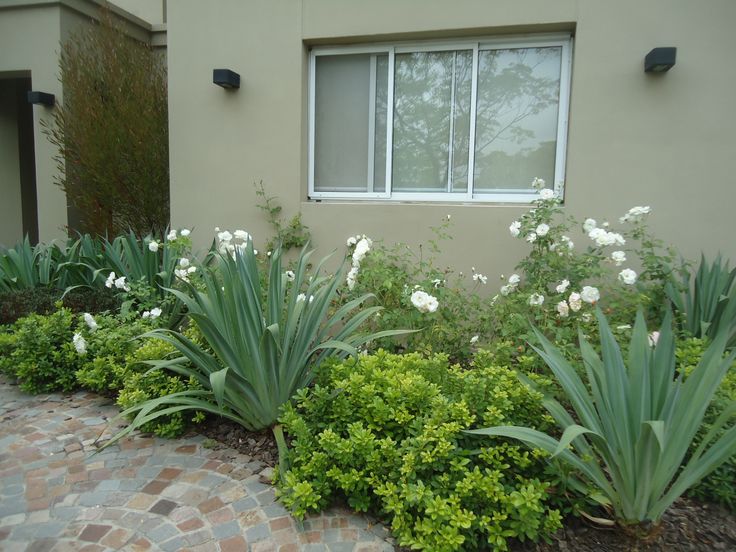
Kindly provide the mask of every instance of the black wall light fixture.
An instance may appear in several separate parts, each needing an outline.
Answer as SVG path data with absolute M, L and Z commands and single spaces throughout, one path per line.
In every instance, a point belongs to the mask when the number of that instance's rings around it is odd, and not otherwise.
M 27 99 L 28 103 L 33 104 L 39 104 L 44 105 L 50 107 L 54 106 L 55 102 L 55 98 L 54 94 L 46 93 L 38 91 L 27 91 Z
M 240 75 L 232 70 L 226 69 L 213 69 L 213 83 L 226 89 L 236 89 L 240 88 Z
M 667 71 L 675 65 L 676 57 L 676 47 L 658 47 L 651 50 L 645 57 L 645 72 L 658 73 L 662 73 Z

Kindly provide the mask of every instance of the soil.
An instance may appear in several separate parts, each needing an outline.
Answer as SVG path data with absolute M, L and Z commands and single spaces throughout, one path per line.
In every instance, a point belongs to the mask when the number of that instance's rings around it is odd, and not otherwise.
M 230 420 L 212 417 L 197 427 L 196 431 L 211 440 L 206 446 L 215 450 L 228 448 L 233 449 L 242 454 L 269 467 L 275 467 L 278 461 L 278 449 L 272 431 L 268 429 L 258 432 L 251 432 Z
M 540 542 L 510 543 L 511 552 L 730 552 L 736 552 L 736 515 L 715 504 L 703 503 L 689 499 L 680 499 L 664 515 L 658 536 L 649 543 L 645 544 L 630 537 L 617 527 L 603 528 L 582 518 L 568 518 L 563 528 L 553 536 L 550 543 Z M 267 466 L 274 467 L 278 461 L 277 447 L 271 430 L 250 432 L 228 420 L 214 418 L 197 427 L 198 432 L 213 440 L 208 446 L 217 449 L 231 448 Z

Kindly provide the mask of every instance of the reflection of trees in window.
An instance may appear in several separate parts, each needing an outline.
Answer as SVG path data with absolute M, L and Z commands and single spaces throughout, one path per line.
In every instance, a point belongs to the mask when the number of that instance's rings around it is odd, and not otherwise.
M 494 50 L 480 51 L 479 56 L 474 178 L 476 190 L 507 188 L 528 188 L 533 177 L 542 177 L 551 183 L 554 178 L 554 168 L 560 76 L 561 48 L 546 48 Z
M 394 189 L 408 191 L 420 189 L 442 191 L 448 190 L 448 177 L 454 185 L 452 190 L 467 189 L 467 163 L 470 111 L 470 88 L 472 81 L 472 53 L 468 51 L 422 52 L 395 55 L 395 79 L 393 142 L 393 177 Z

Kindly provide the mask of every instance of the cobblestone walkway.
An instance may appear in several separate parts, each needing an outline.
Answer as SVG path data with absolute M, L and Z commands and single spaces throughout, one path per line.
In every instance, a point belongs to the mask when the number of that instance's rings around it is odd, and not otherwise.
M 306 520 L 300 526 L 274 498 L 274 490 L 258 476 L 265 466 L 231 450 L 212 451 L 202 446 L 203 437 L 172 440 L 154 439 L 137 435 L 94 456 L 94 442 L 118 411 L 110 401 L 91 394 L 28 396 L 0 379 L 0 550 L 10 552 L 142 550 L 246 552 L 334 551 L 373 552 L 394 550 L 385 528 L 347 510 L 335 509 Z

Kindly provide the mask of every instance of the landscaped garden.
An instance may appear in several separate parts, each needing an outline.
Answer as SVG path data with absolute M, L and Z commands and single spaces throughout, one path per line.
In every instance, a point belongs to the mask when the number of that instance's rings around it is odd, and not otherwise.
M 247 447 L 271 430 L 277 451 L 276 483 L 279 499 L 298 519 L 339 502 L 382 519 L 402 547 L 423 550 L 711 550 L 736 546 L 732 513 L 736 507 L 736 352 L 736 274 L 721 257 L 690 265 L 648 231 L 647 220 L 657 212 L 647 206 L 634 207 L 615 222 L 568 219 L 556 195 L 539 181 L 540 197 L 522 218 L 510 222 L 508 240 L 525 240 L 529 251 L 512 275 L 500 276 L 441 266 L 441 251 L 451 243 L 453 223 L 449 216 L 432 228 L 434 238 L 417 250 L 361 235 L 346 237 L 345 259 L 319 258 L 304 243 L 300 224 L 278 228 L 278 239 L 258 248 L 246 230 L 216 230 L 209 251 L 193 252 L 190 230 L 177 228 L 143 238 L 131 232 L 108 240 L 82 235 L 65 243 L 31 245 L 27 240 L 0 255 L 0 369 L 29 394 L 84 389 L 114 398 L 129 426 L 98 446 L 103 450 L 136 430 L 172 438 L 197 430 L 216 436 L 232 433 Z

